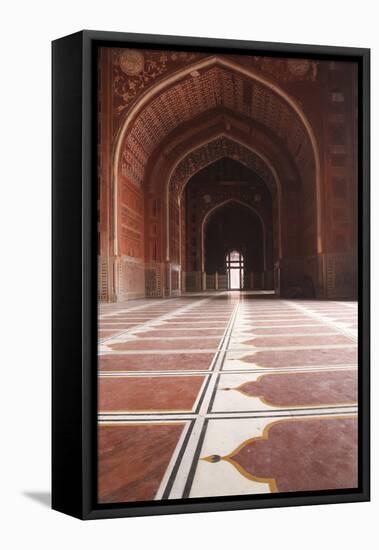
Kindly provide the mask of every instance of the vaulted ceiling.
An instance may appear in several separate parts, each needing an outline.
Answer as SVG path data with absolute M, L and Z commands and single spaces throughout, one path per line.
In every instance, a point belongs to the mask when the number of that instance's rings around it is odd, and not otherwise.
M 257 174 L 267 185 L 272 195 L 275 196 L 277 191 L 277 185 L 273 174 L 271 170 L 263 160 L 256 154 L 239 143 L 228 138 L 229 137 L 222 136 L 207 143 L 189 153 L 177 166 L 170 181 L 171 190 L 180 195 L 189 179 L 200 170 L 222 158 L 228 158 L 236 160 Z
M 187 123 L 202 114 L 220 107 L 239 114 L 255 122 L 271 136 L 275 136 L 285 150 L 293 159 L 301 173 L 308 169 L 313 162 L 313 151 L 307 132 L 299 116 L 285 100 L 265 85 L 243 74 L 217 64 L 194 72 L 164 89 L 142 108 L 127 131 L 121 149 L 121 171 L 132 181 L 138 185 L 142 185 L 148 160 L 164 141 L 182 124 Z

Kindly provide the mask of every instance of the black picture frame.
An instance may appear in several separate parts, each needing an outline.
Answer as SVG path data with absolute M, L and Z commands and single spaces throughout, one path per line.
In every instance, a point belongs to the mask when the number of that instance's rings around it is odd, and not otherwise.
M 370 49 L 152 35 L 85 30 L 54 41 L 52 45 L 52 65 L 53 123 L 52 127 L 53 185 L 53 252 L 52 407 L 52 508 L 81 519 L 89 519 L 289 506 L 368 501 L 370 497 L 370 238 Z M 359 352 L 359 488 L 353 490 L 317 491 L 310 493 L 289 493 L 160 501 L 110 505 L 96 503 L 96 491 L 97 291 L 96 236 L 97 232 L 96 129 L 96 48 L 101 45 L 126 46 L 136 48 L 165 48 L 176 47 L 193 50 L 295 57 L 357 61 L 359 69 Z

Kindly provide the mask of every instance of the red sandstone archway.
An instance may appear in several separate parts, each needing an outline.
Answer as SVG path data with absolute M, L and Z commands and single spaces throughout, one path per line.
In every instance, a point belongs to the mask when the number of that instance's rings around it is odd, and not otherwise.
M 177 280 L 181 267 L 175 261 L 175 243 L 170 242 L 171 226 L 178 226 L 181 218 L 182 195 L 173 201 L 170 189 L 177 167 L 209 148 L 208 143 L 225 138 L 255 152 L 276 175 L 277 207 L 273 220 L 280 220 L 273 233 L 280 236 L 280 251 L 275 254 L 280 282 L 290 289 L 301 276 L 311 277 L 318 297 L 348 295 L 353 290 L 356 273 L 356 222 L 354 205 L 357 155 L 356 140 L 347 138 L 356 131 L 357 122 L 353 106 L 357 94 L 355 69 L 348 64 L 335 65 L 324 61 L 307 61 L 312 70 L 302 77 L 294 73 L 291 60 L 239 55 L 207 55 L 199 52 L 143 51 L 144 66 L 138 76 L 130 77 L 123 71 L 121 60 L 125 49 L 102 48 L 100 52 L 99 75 L 99 181 L 100 189 L 99 230 L 99 295 L 101 299 L 120 300 L 152 295 L 162 295 L 161 287 L 173 266 Z M 295 213 L 304 220 L 298 224 L 293 224 Z M 155 290 L 150 288 L 150 281 L 160 281 Z M 179 208 L 171 209 L 176 200 Z M 343 274 L 336 280 L 337 270 Z
M 114 152 L 114 202 L 116 207 L 119 171 L 129 174 L 137 181 L 143 182 L 149 157 L 165 137 L 181 124 L 218 104 L 231 106 L 246 116 L 257 120 L 260 124 L 269 128 L 275 133 L 275 124 L 270 119 L 270 112 L 280 109 L 283 114 L 282 119 L 288 121 L 276 130 L 278 134 L 287 139 L 287 144 L 302 175 L 314 169 L 313 185 L 315 190 L 316 214 L 316 236 L 317 242 L 315 248 L 319 253 L 322 249 L 319 159 L 316 140 L 312 129 L 305 115 L 295 101 L 276 85 L 249 69 L 221 56 L 214 56 L 188 67 L 161 81 L 143 94 L 140 99 L 129 112 L 119 133 Z M 252 113 L 246 113 L 240 97 L 231 96 L 224 84 L 233 76 L 243 88 L 246 82 L 256 87 L 256 111 L 261 114 L 256 116 Z M 186 93 L 191 95 L 200 85 L 202 92 L 203 104 L 195 111 L 188 109 L 188 105 L 173 103 L 173 94 L 178 92 L 180 86 L 186 89 Z M 137 137 L 143 134 L 147 147 L 142 147 Z M 117 253 L 117 222 L 114 237 L 115 252 Z M 132 174 L 128 167 L 130 158 L 134 158 Z M 207 85 L 211 87 L 211 97 L 207 91 Z M 213 99 L 218 92 L 221 97 Z M 301 156 L 297 149 L 302 147 Z M 195 82 L 198 77 L 202 82 Z M 164 110 L 170 109 L 171 114 Z
M 197 172 L 209 165 L 222 158 L 230 158 L 235 159 L 258 174 L 266 184 L 276 205 L 278 214 L 278 220 L 275 237 L 277 249 L 277 256 L 281 259 L 282 251 L 281 226 L 280 220 L 281 210 L 281 187 L 279 177 L 276 170 L 272 165 L 262 154 L 257 152 L 254 148 L 246 146 L 240 142 L 225 135 L 222 135 L 188 152 L 186 156 L 180 159 L 171 170 L 171 175 L 166 187 L 166 203 L 168 207 L 166 214 L 166 234 L 169 235 L 169 229 L 170 219 L 173 215 L 169 208 L 170 202 L 170 197 L 178 201 L 178 208 L 180 212 L 181 197 L 186 186 L 191 177 Z M 166 260 L 170 261 L 170 240 L 167 238 L 166 249 Z
M 320 190 L 318 149 L 312 129 L 302 110 L 292 98 L 275 84 L 248 68 L 222 56 L 212 56 L 162 79 L 140 96 L 126 116 L 115 143 L 113 158 L 113 250 L 115 258 L 122 258 L 125 249 L 124 244 L 133 230 L 124 226 L 139 222 L 129 218 L 129 223 L 123 223 L 131 214 L 124 201 L 142 203 L 144 234 L 144 252 L 137 242 L 125 252 L 141 259 L 131 266 L 123 268 L 121 259 L 121 280 L 129 277 L 145 263 L 162 264 L 159 268 L 151 266 L 159 280 L 164 281 L 165 295 L 179 292 L 181 267 L 179 258 L 181 218 L 180 193 L 177 198 L 171 194 L 171 183 L 177 169 L 190 153 L 200 149 L 198 144 L 210 142 L 206 120 L 211 121 L 213 136 L 220 135 L 239 141 L 258 158 L 268 172 L 267 183 L 277 190 L 274 202 L 277 240 L 276 270 L 287 272 L 276 279 L 291 286 L 305 265 L 295 258 L 295 235 L 303 235 L 307 239 L 301 251 L 302 256 L 313 257 L 306 268 L 317 288 L 322 288 L 319 278 L 323 276 L 323 271 L 319 268 L 317 256 L 322 247 Z M 158 216 L 149 217 L 155 203 L 160 207 Z M 302 217 L 302 222 L 287 219 L 291 212 Z M 299 206 L 300 194 L 307 197 Z M 140 199 L 132 189 L 140 189 Z M 283 230 L 286 246 L 283 253 Z M 282 200 L 285 194 L 285 208 Z

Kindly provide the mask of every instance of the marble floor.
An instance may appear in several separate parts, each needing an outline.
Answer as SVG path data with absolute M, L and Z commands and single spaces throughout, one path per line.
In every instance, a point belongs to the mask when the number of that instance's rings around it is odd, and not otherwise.
M 99 433 L 98 501 L 102 503 L 332 489 L 357 487 L 357 302 L 278 299 L 270 293 L 221 292 L 161 300 L 143 300 L 101 305 L 99 321 L 99 366 L 98 389 Z

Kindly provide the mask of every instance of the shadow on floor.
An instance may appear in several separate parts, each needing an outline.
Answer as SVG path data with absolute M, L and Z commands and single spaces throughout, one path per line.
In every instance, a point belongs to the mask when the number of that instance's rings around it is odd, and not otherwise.
M 21 494 L 26 497 L 31 499 L 43 506 L 48 507 L 52 506 L 51 505 L 51 493 L 48 491 L 25 491 Z

